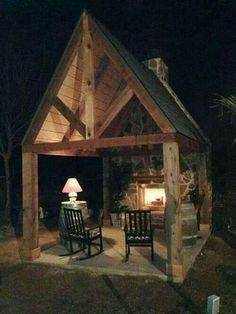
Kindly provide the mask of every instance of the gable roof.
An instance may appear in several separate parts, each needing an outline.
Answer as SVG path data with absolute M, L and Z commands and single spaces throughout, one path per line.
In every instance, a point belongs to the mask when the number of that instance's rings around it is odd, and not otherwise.
M 156 103 L 157 105 L 173 127 L 177 130 L 176 131 L 192 139 L 202 142 L 207 142 L 209 141 L 205 136 L 203 132 L 178 98 L 168 84 L 162 81 L 150 70 L 142 63 L 137 60 L 115 37 L 107 30 L 105 26 L 98 21 L 99 20 L 94 19 L 99 28 L 107 39 L 110 41 L 117 52 L 120 55 L 140 81 L 146 90 Z
M 158 112 L 154 113 L 160 117 L 154 121 L 169 125 L 166 132 L 171 129 L 191 139 L 204 143 L 208 141 L 199 127 L 187 111 L 168 85 L 163 82 L 141 63 L 115 38 L 111 34 L 101 23 L 85 11 L 81 14 L 87 15 L 96 32 L 98 37 L 102 39 L 101 43 L 110 47 L 110 51 L 118 58 L 117 71 L 119 67 L 124 67 L 129 76 L 135 77 L 140 94 L 144 91 L 146 101 L 152 103 Z M 30 126 L 22 142 L 22 145 L 30 143 L 31 139 L 35 139 L 41 131 L 41 138 L 46 140 L 43 134 L 43 125 L 49 126 L 51 120 L 64 127 L 59 132 L 57 128 L 57 136 L 51 140 L 53 142 L 62 141 L 65 135 L 61 134 L 70 132 L 71 124 L 78 134 L 73 139 L 83 139 L 84 120 L 78 121 L 72 117 L 82 105 L 81 96 L 83 94 L 81 77 L 77 78 L 80 83 L 80 87 L 74 87 L 73 95 L 75 94 L 74 99 L 68 103 L 63 103 L 64 100 L 62 92 L 58 102 L 58 96 L 61 90 L 67 89 L 66 79 L 68 79 L 68 73 L 72 71 L 72 66 L 79 68 L 83 60 L 78 53 L 81 47 L 82 27 L 82 17 L 81 17 L 72 35 L 60 62 L 51 80 L 47 90 L 34 116 Z M 113 75 L 119 77 L 114 95 L 123 83 L 122 72 L 118 71 Z M 97 72 L 102 65 L 102 59 L 99 64 L 93 65 Z M 132 86 L 131 81 L 125 77 L 127 84 Z M 52 96 L 56 96 L 56 105 L 52 100 Z M 109 111 L 109 101 L 104 111 Z M 55 131 L 54 126 L 52 132 L 50 129 L 51 135 Z M 77 75 L 75 72 L 75 81 Z M 111 98 L 115 98 L 113 94 Z M 129 100 L 130 94 L 127 99 Z

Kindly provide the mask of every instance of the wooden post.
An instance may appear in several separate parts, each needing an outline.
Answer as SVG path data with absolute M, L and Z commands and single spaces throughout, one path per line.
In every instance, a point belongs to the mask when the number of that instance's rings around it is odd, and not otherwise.
M 200 153 L 200 157 L 199 176 L 199 193 L 204 195 L 203 203 L 201 207 L 201 213 L 200 211 L 201 219 L 201 223 L 206 224 L 211 224 L 212 201 L 212 194 L 211 173 L 211 157 L 210 148 L 207 148 L 206 151 Z
M 95 124 L 94 117 L 95 116 L 94 109 L 94 93 L 95 89 L 94 74 L 94 65 L 93 46 L 93 42 L 90 31 L 89 26 L 89 21 L 88 16 L 84 12 L 83 17 L 83 76 L 84 92 L 85 114 L 86 135 L 86 139 L 94 138 L 94 122 Z
M 39 240 L 38 231 L 38 158 L 37 154 L 28 152 L 23 152 L 22 157 L 22 175 L 23 197 L 23 237 L 22 258 L 29 260 L 36 259 L 40 254 Z
M 180 171 L 179 166 L 179 150 L 178 143 L 172 142 L 174 143 L 164 143 L 163 146 L 164 174 L 165 181 L 166 203 L 166 223 L 165 221 L 166 229 L 167 251 L 167 274 L 170 278 L 174 280 L 175 278 L 182 279 L 184 278 L 183 250 L 182 233 L 181 205 L 180 194 L 179 175 Z
M 111 223 L 110 218 L 110 181 L 110 161 L 109 157 L 104 157 L 103 160 L 103 200 L 104 218 L 104 223 L 107 224 Z

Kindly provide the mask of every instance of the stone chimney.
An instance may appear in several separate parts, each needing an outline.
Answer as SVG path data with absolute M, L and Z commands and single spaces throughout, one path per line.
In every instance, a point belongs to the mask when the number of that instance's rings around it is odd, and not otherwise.
M 156 76 L 163 81 L 167 82 L 168 84 L 168 68 L 167 66 L 161 58 L 152 58 L 144 61 L 143 62 L 148 68 L 149 69 L 153 71 Z

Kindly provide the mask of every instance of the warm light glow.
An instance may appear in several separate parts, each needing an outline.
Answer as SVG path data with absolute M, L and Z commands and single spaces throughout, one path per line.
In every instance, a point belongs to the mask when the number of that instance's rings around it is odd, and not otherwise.
M 69 198 L 71 202 L 75 202 L 77 198 L 77 192 L 82 192 L 82 189 L 76 178 L 69 178 L 66 183 L 62 191 L 64 193 L 69 193 Z
M 165 204 L 166 200 L 165 192 L 164 188 L 146 188 L 145 187 L 144 192 L 145 205 L 160 205 Z

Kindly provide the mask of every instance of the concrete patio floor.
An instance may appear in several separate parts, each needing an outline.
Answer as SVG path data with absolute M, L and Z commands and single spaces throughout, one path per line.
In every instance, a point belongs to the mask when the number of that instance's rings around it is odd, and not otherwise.
M 131 248 L 131 253 L 127 262 L 125 258 L 124 233 L 122 229 L 114 227 L 103 227 L 104 252 L 96 256 L 86 260 L 79 260 L 79 257 L 85 256 L 83 252 L 77 253 L 70 256 L 59 256 L 62 254 L 67 252 L 66 248 L 60 243 L 57 232 L 51 233 L 47 231 L 42 233 L 40 237 L 41 253 L 40 258 L 34 261 L 36 263 L 46 263 L 60 266 L 72 269 L 82 269 L 94 272 L 108 273 L 112 274 L 125 275 L 145 276 L 149 275 L 158 277 L 166 281 L 168 278 L 165 273 L 165 267 L 167 258 L 167 254 L 164 231 L 160 229 L 155 229 L 154 234 L 154 260 L 152 263 L 151 259 L 150 248 Z M 200 236 L 194 246 L 184 248 L 184 260 L 186 272 L 188 272 L 192 265 L 196 257 L 200 252 L 206 241 L 210 233 L 208 225 L 201 225 Z

